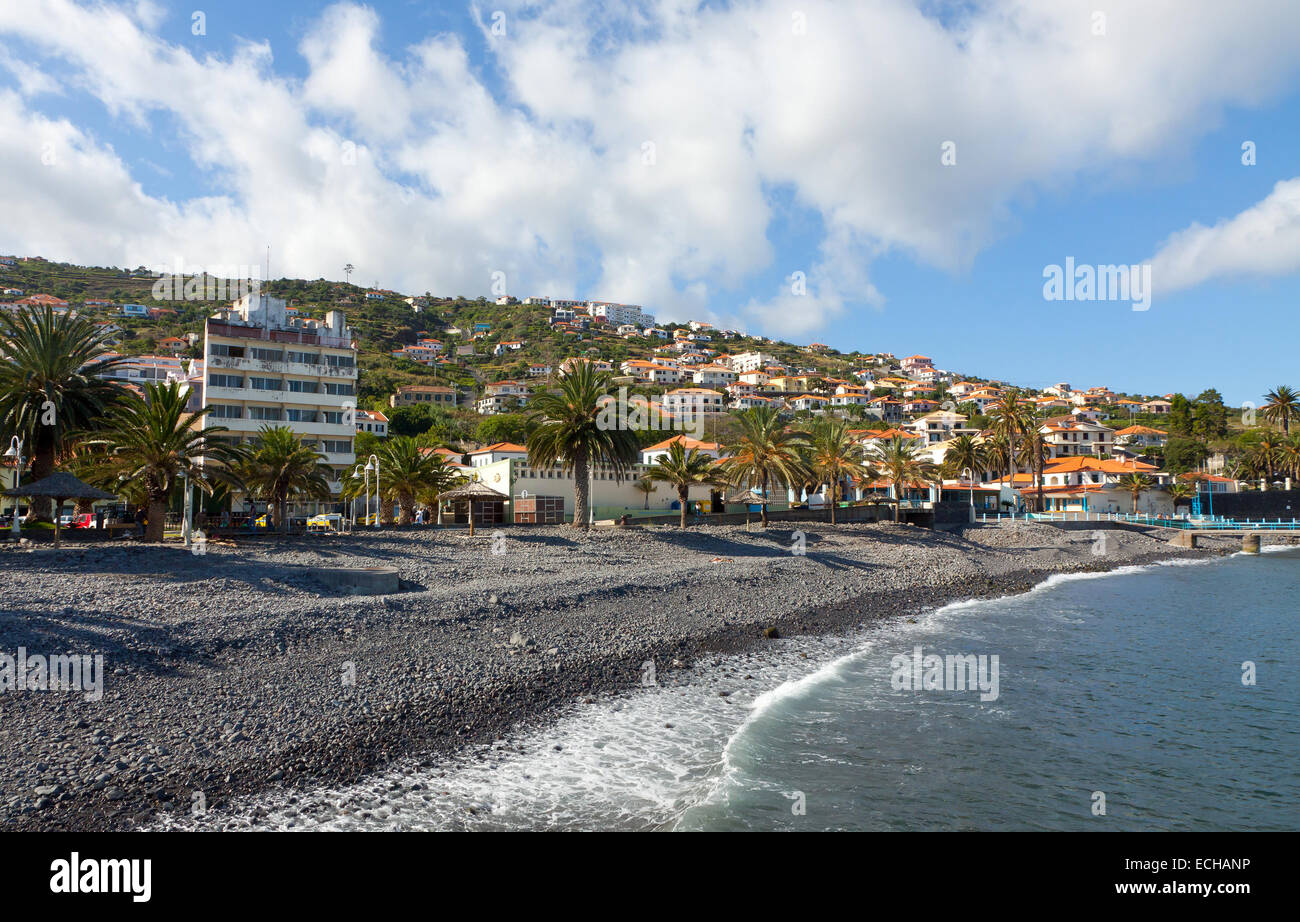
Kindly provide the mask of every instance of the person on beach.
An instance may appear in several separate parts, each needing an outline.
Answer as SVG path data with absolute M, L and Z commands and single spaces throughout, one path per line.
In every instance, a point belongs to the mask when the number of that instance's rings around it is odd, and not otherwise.
M 143 537 L 145 533 L 146 517 L 143 507 L 137 507 L 134 519 L 137 530 L 137 536 Z

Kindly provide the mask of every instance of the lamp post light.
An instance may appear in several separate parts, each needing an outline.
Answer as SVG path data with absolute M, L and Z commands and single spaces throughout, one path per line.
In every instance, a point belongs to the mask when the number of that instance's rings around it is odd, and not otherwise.
M 375 454 L 370 454 L 366 467 L 367 472 L 373 470 L 375 477 L 375 518 L 374 527 L 376 530 L 380 529 L 380 506 L 381 502 L 380 481 L 379 460 Z
M 366 500 L 368 508 L 368 476 L 361 464 L 356 465 L 353 473 L 353 477 L 362 476 L 367 485 L 367 493 Z M 352 508 L 351 522 L 352 530 L 355 531 L 356 524 L 355 495 L 351 499 L 351 510 Z
M 22 451 L 24 442 L 16 435 L 11 438 L 10 448 L 3 455 L 7 458 L 13 458 L 15 463 L 15 470 L 13 484 L 13 489 L 17 489 L 20 483 L 21 471 L 23 463 Z M 19 504 L 19 497 L 15 495 L 13 501 L 13 519 L 11 529 L 12 535 L 16 538 L 20 536 Z

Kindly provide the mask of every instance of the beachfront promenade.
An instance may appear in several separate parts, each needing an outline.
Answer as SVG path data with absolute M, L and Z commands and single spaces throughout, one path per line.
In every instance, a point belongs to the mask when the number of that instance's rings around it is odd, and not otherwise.
M 992 522 L 1002 519 L 1017 519 L 1041 522 L 1066 523 L 1121 523 L 1150 528 L 1168 529 L 1171 534 L 1170 543 L 1182 547 L 1195 548 L 1199 537 L 1224 537 L 1238 535 L 1242 537 L 1242 550 L 1248 553 L 1259 553 L 1261 534 L 1300 537 L 1300 519 L 1237 519 L 1219 516 L 1201 516 L 1182 519 L 1135 514 L 1088 512 L 1058 513 L 994 514 L 978 516 L 979 522 Z

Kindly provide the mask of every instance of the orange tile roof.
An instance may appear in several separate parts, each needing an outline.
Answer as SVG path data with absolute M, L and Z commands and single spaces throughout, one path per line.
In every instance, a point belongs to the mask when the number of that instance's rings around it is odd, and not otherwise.
M 1142 462 L 1104 459 L 1081 455 L 1051 460 L 1045 463 L 1044 474 L 1054 474 L 1074 472 L 1095 472 L 1120 474 L 1133 473 L 1146 473 L 1156 471 L 1156 466 Z
M 515 443 L 503 442 L 499 442 L 474 451 L 468 454 L 474 455 L 500 451 L 503 452 L 527 452 L 526 447 Z
M 716 450 L 720 449 L 720 444 L 715 442 L 706 442 L 692 438 L 683 434 L 679 434 L 642 450 L 643 452 L 666 451 L 674 444 L 680 442 L 686 450 L 694 449 L 701 450 Z

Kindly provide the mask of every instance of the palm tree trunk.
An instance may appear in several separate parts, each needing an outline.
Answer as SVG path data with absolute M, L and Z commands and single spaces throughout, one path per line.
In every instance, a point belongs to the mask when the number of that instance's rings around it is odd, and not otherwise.
M 589 495 L 589 464 L 586 451 L 575 453 L 574 460 L 574 473 L 575 483 L 573 528 L 583 528 L 587 527 Z
M 399 495 L 399 508 L 398 525 L 408 525 L 412 523 L 414 519 L 414 512 L 415 500 L 414 495 L 408 492 L 405 492 Z
M 678 491 L 680 510 L 680 528 L 685 529 L 687 525 L 687 518 L 688 488 L 679 486 Z
M 152 542 L 162 542 L 164 536 L 165 514 L 165 497 L 150 496 L 147 503 L 147 523 L 145 531 L 145 540 Z
M 894 485 L 895 493 L 895 514 L 894 519 L 895 523 L 900 523 L 902 495 L 903 491 L 902 484 L 896 481 Z
M 51 436 L 43 435 L 49 428 L 37 426 L 35 444 L 29 472 L 24 482 L 34 482 L 48 476 L 53 472 L 55 464 L 55 447 Z M 29 524 L 39 521 L 53 521 L 52 500 L 48 497 L 29 497 L 29 510 L 24 520 Z
M 830 524 L 836 525 L 836 502 L 838 491 L 838 482 L 833 481 L 830 485 Z
M 762 481 L 763 498 L 764 502 L 760 503 L 760 507 L 761 525 L 764 530 L 768 527 L 768 522 L 767 505 L 769 481 L 765 475 Z

